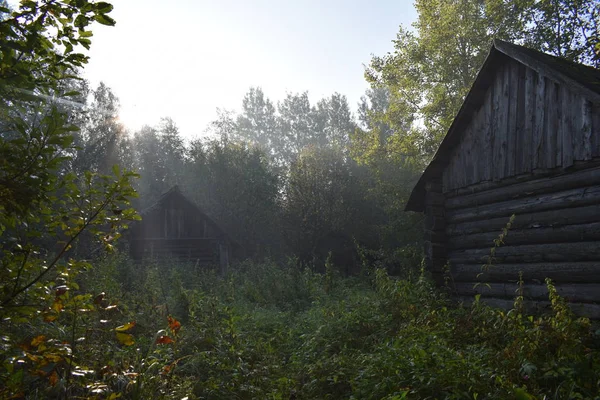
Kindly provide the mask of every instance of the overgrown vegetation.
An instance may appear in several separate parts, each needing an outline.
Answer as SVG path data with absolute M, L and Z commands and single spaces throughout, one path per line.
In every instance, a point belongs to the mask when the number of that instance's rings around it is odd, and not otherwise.
M 71 397 L 114 398 L 163 398 L 348 399 L 401 399 L 405 398 L 492 399 L 557 399 L 594 398 L 600 394 L 597 370 L 600 366 L 598 339 L 588 320 L 574 318 L 551 284 L 547 282 L 553 309 L 547 316 L 527 316 L 522 310 L 522 299 L 516 296 L 514 308 L 507 312 L 489 308 L 476 300 L 470 305 L 456 305 L 439 292 L 419 270 L 401 279 L 390 277 L 384 269 L 365 267 L 361 278 L 344 278 L 337 274 L 319 274 L 296 268 L 296 264 L 242 263 L 224 279 L 209 270 L 193 271 L 190 265 L 134 265 L 124 258 L 109 257 L 90 272 L 83 288 L 96 295 L 91 308 L 77 311 L 74 297 L 67 300 L 59 321 L 30 325 L 23 334 L 13 370 L 3 372 L 4 396 L 25 391 L 31 397 L 60 397 L 61 391 Z M 56 352 L 51 334 L 63 320 L 65 339 L 75 338 L 77 362 L 69 371 L 65 355 Z M 128 274 L 145 277 L 125 289 Z

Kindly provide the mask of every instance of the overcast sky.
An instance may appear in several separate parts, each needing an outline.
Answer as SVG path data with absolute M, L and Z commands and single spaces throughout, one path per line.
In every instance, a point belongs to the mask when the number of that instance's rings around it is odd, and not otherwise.
M 372 54 L 382 55 L 394 49 L 392 43 L 400 24 L 409 25 L 417 18 L 410 0 L 372 0 L 368 1 L 346 0 L 252 0 L 113 0 L 114 10 L 111 14 L 117 22 L 116 27 L 93 26 L 94 34 L 90 61 L 83 74 L 95 85 L 103 80 L 120 98 L 122 120 L 132 131 L 144 124 L 155 124 L 163 115 L 172 117 L 186 138 L 201 135 L 207 124 L 216 117 L 216 108 L 239 110 L 243 96 L 251 86 L 261 86 L 269 98 L 278 101 L 288 92 L 308 91 L 312 102 L 336 92 L 346 94 L 353 110 L 367 86 L 363 76 L 364 65 L 368 63 Z

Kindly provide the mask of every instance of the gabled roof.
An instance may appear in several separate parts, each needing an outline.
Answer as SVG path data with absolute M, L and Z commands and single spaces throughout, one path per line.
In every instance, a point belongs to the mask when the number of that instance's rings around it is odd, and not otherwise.
M 180 201 L 186 204 L 206 220 L 216 232 L 219 232 L 219 236 L 225 238 L 238 247 L 240 245 L 234 240 L 213 220 L 205 213 L 193 202 L 186 197 L 181 191 L 177 184 L 169 190 L 161 195 L 161 197 L 152 205 L 140 212 L 142 217 L 162 207 L 166 201 L 172 198 L 176 198 Z
M 466 127 L 479 107 L 483 103 L 486 92 L 494 78 L 497 66 L 501 63 L 501 58 L 508 57 L 563 85 L 596 103 L 600 103 L 600 70 L 595 68 L 579 64 L 524 47 L 495 39 L 492 45 L 490 51 L 457 115 L 432 160 L 413 189 L 404 211 L 425 211 L 425 185 L 427 181 L 439 175 L 447 163 L 452 150 L 459 142 Z

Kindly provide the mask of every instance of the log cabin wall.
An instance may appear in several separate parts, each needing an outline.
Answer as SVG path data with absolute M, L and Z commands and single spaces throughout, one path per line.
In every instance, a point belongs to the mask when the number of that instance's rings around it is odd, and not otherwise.
M 555 281 L 559 292 L 571 302 L 576 312 L 600 318 L 600 288 L 600 168 L 597 161 L 600 154 L 600 113 L 597 105 L 566 87 L 512 59 L 504 57 L 479 109 L 473 113 L 471 124 L 466 127 L 462 141 L 456 146 L 442 175 L 448 260 L 456 292 L 459 296 L 471 296 L 477 292 L 499 306 L 515 297 L 520 272 L 525 282 L 524 295 L 540 307 L 547 307 L 547 293 L 544 280 L 547 276 Z M 485 274 L 478 276 L 494 242 L 513 213 L 516 217 L 503 245 L 497 249 L 493 265 Z M 476 287 L 477 282 L 490 283 Z
M 513 299 L 518 287 L 519 274 L 522 273 L 525 297 L 544 307 L 548 306 L 544 278 L 549 277 L 555 282 L 559 293 L 573 303 L 573 308 L 577 313 L 600 318 L 600 306 L 593 305 L 600 302 L 600 166 L 539 178 L 511 181 L 491 187 L 487 185 L 481 185 L 476 192 L 457 190 L 445 195 L 445 213 L 447 257 L 456 293 L 460 296 L 471 296 L 477 293 L 493 299 L 495 304 Z M 495 241 L 514 213 L 515 219 L 502 245 L 497 248 L 492 264 L 483 275 L 479 275 Z M 489 287 L 485 285 L 475 286 L 477 282 L 489 283 Z
M 472 90 L 480 101 L 474 103 L 468 96 L 458 117 L 461 132 L 450 132 L 413 193 L 406 209 L 425 212 L 425 254 L 428 266 L 438 282 L 442 261 L 449 263 L 452 288 L 459 297 L 471 300 L 477 292 L 490 304 L 509 308 L 517 292 L 520 272 L 525 283 L 523 293 L 531 308 L 547 309 L 549 305 L 544 278 L 552 278 L 560 295 L 570 301 L 572 309 L 578 314 L 600 319 L 600 102 L 597 95 L 588 96 L 562 81 L 548 68 L 532 68 L 492 48 L 485 74 L 481 73 Z M 503 244 L 497 248 L 492 265 L 481 274 L 495 241 L 514 213 L 515 219 Z M 416 205 L 419 199 L 424 199 L 425 207 Z M 479 281 L 489 285 L 476 285 Z

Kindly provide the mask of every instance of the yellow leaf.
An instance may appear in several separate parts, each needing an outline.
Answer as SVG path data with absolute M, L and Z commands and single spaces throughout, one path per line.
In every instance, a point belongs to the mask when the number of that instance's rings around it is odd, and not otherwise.
M 135 343 L 133 339 L 133 335 L 125 333 L 120 332 L 116 332 L 116 335 L 117 339 L 122 345 L 129 346 L 133 345 Z
M 46 353 L 44 356 L 44 357 L 47 361 L 56 363 L 62 361 L 63 359 L 63 358 L 60 354 L 50 353 Z
M 119 332 L 123 332 L 127 331 L 131 329 L 136 325 L 135 321 L 133 321 L 115 328 L 115 331 Z
M 44 342 L 46 338 L 45 335 L 40 335 L 31 340 L 31 346 L 35 347 L 39 346 L 42 342 Z
M 113 400 L 121 397 L 122 395 L 122 393 L 112 393 L 108 398 L 108 400 Z
M 55 314 L 45 313 L 43 318 L 45 322 L 52 322 L 58 318 L 58 315 Z
M 51 309 L 58 313 L 59 312 L 64 308 L 63 304 L 62 303 L 58 298 L 53 304 Z

